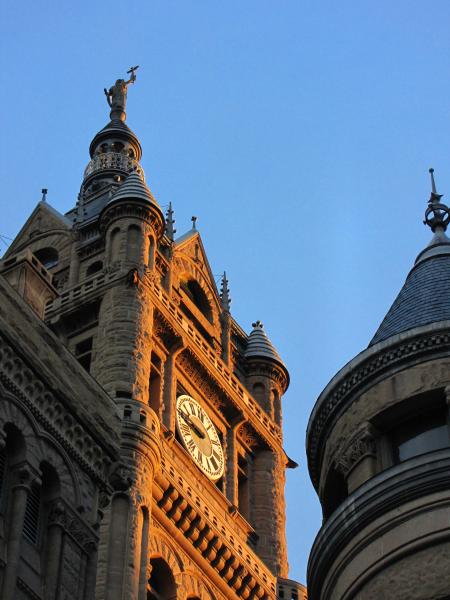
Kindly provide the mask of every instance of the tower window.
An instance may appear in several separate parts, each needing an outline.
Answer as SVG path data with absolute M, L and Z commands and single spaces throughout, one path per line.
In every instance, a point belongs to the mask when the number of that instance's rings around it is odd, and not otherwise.
M 193 279 L 186 281 L 182 281 L 180 285 L 182 290 L 183 290 L 192 302 L 205 317 L 208 321 L 213 322 L 212 311 L 206 294 L 203 290 L 198 282 Z
M 75 349 L 75 355 L 80 364 L 89 372 L 92 358 L 93 338 L 89 337 L 81 341 L 76 344 Z
M 33 483 L 27 497 L 25 510 L 23 530 L 23 537 L 33 544 L 37 544 L 38 535 L 41 499 L 41 489 L 39 485 Z
M 151 354 L 151 363 L 149 387 L 149 405 L 160 417 L 161 395 L 162 364 L 161 359 L 153 351 Z
M 441 449 L 449 447 L 450 445 L 449 431 L 447 423 L 445 411 L 443 410 L 427 415 L 421 415 L 400 425 L 393 433 L 393 439 L 394 461 L 398 463 L 419 455 Z
M 54 268 L 58 263 L 58 253 L 56 249 L 51 247 L 47 247 L 33 252 L 36 257 L 46 269 Z
M 88 266 L 86 270 L 86 277 L 89 277 L 94 274 L 102 270 L 103 266 L 103 265 L 102 261 L 95 261 Z
M 238 459 L 238 507 L 241 514 L 248 520 L 250 519 L 250 514 L 249 506 L 250 508 L 249 495 L 249 462 L 245 457 L 239 454 Z

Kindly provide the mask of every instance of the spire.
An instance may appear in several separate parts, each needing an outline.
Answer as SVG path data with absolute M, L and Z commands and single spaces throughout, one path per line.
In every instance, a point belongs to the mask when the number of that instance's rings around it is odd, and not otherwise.
M 431 178 L 431 185 L 432 189 L 425 215 L 424 224 L 428 225 L 434 233 L 445 232 L 450 220 L 450 212 L 448 207 L 441 202 L 442 195 L 437 193 L 434 176 L 434 169 L 430 167 L 429 171 Z
M 262 322 L 258 320 L 252 324 L 253 329 L 248 338 L 247 347 L 243 356 L 247 359 L 251 358 L 266 359 L 277 362 L 283 367 L 286 368 L 278 353 L 265 332 Z
M 450 209 L 441 202 L 442 195 L 437 193 L 434 175 L 434 169 L 430 168 L 431 186 L 431 193 L 425 213 L 424 224 L 428 225 L 433 232 L 433 236 L 430 242 L 419 254 L 402 288 L 371 341 L 370 346 L 417 327 L 450 319 L 450 280 L 448 276 L 450 268 L 450 240 L 445 233 L 450 219 Z
M 166 212 L 166 230 L 165 232 L 167 236 L 170 240 L 172 243 L 174 240 L 174 234 L 176 233 L 176 229 L 174 228 L 175 220 L 173 217 L 174 213 L 171 202 L 169 202 L 169 206 Z
M 231 299 L 229 293 L 228 281 L 226 275 L 225 270 L 222 277 L 221 285 L 221 289 L 220 293 L 221 303 L 223 311 L 229 312 L 230 310 Z

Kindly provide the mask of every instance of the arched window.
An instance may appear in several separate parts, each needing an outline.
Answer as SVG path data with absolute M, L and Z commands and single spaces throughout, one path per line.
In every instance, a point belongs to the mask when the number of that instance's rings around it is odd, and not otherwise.
M 198 282 L 192 279 L 186 281 L 182 281 L 180 285 L 182 289 L 193 303 L 199 310 L 211 323 L 213 322 L 212 311 L 206 294 Z
M 58 253 L 56 249 L 51 247 L 47 247 L 34 251 L 34 254 L 44 267 L 48 269 L 55 267 L 58 263 Z
M 155 260 L 155 241 L 153 236 L 149 236 L 148 260 L 148 266 L 149 270 L 154 268 Z
M 141 246 L 141 238 L 142 234 L 140 228 L 136 225 L 132 225 L 128 228 L 127 239 L 127 260 L 134 262 L 139 262 L 140 258 Z
M 109 256 L 110 264 L 118 260 L 120 255 L 120 239 L 121 233 L 120 228 L 116 228 L 111 232 L 110 241 Z
M 265 397 L 266 389 L 263 383 L 258 382 L 253 385 L 252 392 L 252 394 L 254 398 L 258 403 L 260 406 L 264 407 L 265 403 Z
M 103 262 L 101 261 L 95 261 L 88 266 L 86 270 L 86 277 L 89 277 L 94 274 L 102 270 L 103 266 Z
M 151 564 L 151 576 L 149 582 L 150 589 L 147 594 L 147 600 L 176 600 L 176 586 L 174 577 L 170 568 L 162 558 L 152 558 L 150 562 Z
M 281 416 L 282 412 L 281 407 L 281 400 L 280 395 L 277 389 L 272 389 L 271 392 L 271 402 L 273 409 L 273 416 L 275 420 L 275 422 L 279 425 L 281 425 Z

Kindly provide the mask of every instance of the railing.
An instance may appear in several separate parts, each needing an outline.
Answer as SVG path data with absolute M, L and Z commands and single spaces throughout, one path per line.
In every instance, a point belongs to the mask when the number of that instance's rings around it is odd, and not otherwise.
M 129 157 L 124 154 L 112 152 L 105 153 L 96 155 L 89 163 L 86 168 L 84 174 L 85 179 L 94 173 L 105 170 L 120 170 L 129 173 L 135 170 L 144 179 L 144 172 L 139 162 Z

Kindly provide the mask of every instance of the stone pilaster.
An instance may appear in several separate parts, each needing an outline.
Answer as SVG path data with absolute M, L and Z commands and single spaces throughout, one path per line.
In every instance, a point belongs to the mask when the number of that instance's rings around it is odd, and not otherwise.
M 369 423 L 364 423 L 362 426 L 343 448 L 335 461 L 336 469 L 343 474 L 347 481 L 348 493 L 352 493 L 356 488 L 376 474 L 377 462 L 376 431 Z

